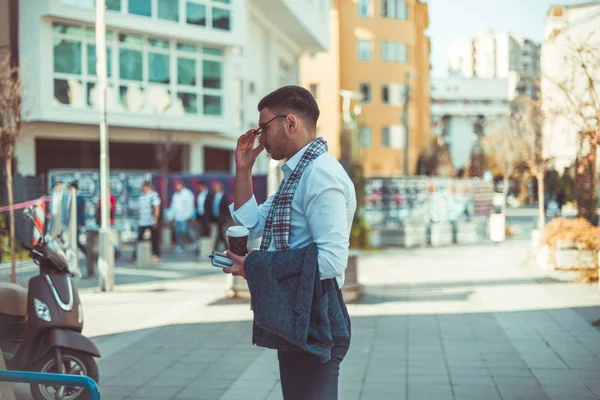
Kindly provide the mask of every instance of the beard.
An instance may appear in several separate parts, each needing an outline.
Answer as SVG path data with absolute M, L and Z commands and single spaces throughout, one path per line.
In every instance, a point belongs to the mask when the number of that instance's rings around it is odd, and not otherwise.
M 282 126 L 277 132 L 272 142 L 269 146 L 269 153 L 272 159 L 277 161 L 282 160 L 286 158 L 287 151 L 290 139 L 286 134 L 284 129 Z

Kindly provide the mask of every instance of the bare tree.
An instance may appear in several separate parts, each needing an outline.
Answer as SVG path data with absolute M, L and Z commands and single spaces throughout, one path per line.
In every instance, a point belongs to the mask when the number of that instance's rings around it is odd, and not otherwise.
M 553 123 L 561 121 L 569 125 L 568 129 L 577 133 L 578 143 L 576 172 L 578 209 L 580 215 L 596 225 L 595 216 L 596 212 L 595 195 L 598 184 L 598 178 L 596 170 L 598 145 L 600 145 L 600 35 L 598 30 L 576 40 L 566 35 L 559 35 L 555 43 L 561 57 L 560 73 L 554 73 L 554 76 L 543 75 L 545 82 L 544 106 Z
M 520 158 L 526 165 L 532 175 L 536 177 L 538 184 L 538 228 L 541 229 L 545 226 L 545 198 L 544 177 L 553 158 L 545 153 L 544 139 L 542 135 L 542 130 L 545 119 L 541 101 L 524 96 L 519 96 L 513 100 L 512 118 L 510 120 L 511 129 L 515 132 L 517 138 L 516 142 Z
M 14 211 L 13 206 L 14 202 L 13 193 L 13 173 L 12 169 L 14 150 L 15 145 L 20 135 L 22 126 L 21 115 L 22 94 L 19 70 L 8 55 L 0 63 L 0 155 L 5 161 L 5 166 L 7 182 L 7 188 L 9 208 L 10 230 L 11 262 L 11 281 L 16 284 L 16 263 L 15 254 L 16 252 Z
M 175 160 L 179 153 L 179 144 L 175 141 L 173 132 L 167 130 L 167 131 L 158 131 L 158 138 L 155 151 L 156 157 L 156 161 L 158 162 L 160 174 L 165 184 L 163 186 L 160 194 L 162 199 L 166 199 L 167 195 L 167 182 L 171 163 Z
M 486 134 L 482 141 L 482 146 L 489 159 L 491 159 L 501 172 L 503 177 L 503 194 L 502 213 L 506 213 L 506 203 L 509 187 L 510 179 L 518 165 L 522 162 L 518 131 L 508 118 L 499 118 L 488 123 L 486 127 Z

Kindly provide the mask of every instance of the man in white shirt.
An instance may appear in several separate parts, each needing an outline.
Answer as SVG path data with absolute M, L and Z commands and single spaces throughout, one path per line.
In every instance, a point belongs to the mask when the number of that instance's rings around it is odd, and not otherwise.
M 318 105 L 309 91 L 297 86 L 288 86 L 279 89 L 263 98 L 257 107 L 260 113 L 259 128 L 245 133 L 238 140 L 236 151 L 236 171 L 235 202 L 229 208 L 236 224 L 246 226 L 250 231 L 250 240 L 263 236 L 261 250 L 280 251 L 285 248 L 298 249 L 315 242 L 318 249 L 318 261 L 321 280 L 335 279 L 339 287 L 343 286 L 345 269 L 347 265 L 350 231 L 356 207 L 356 198 L 354 185 L 338 161 L 326 151 L 326 141 L 316 137 L 316 125 L 319 114 Z M 315 356 L 306 352 L 278 352 L 281 382 L 284 399 L 337 399 L 339 366 L 350 346 L 348 341 L 336 342 L 331 352 L 332 359 L 324 364 Z M 282 167 L 284 179 L 278 192 L 283 192 L 280 199 L 277 194 L 268 198 L 265 203 L 259 206 L 253 194 L 252 179 L 252 168 L 257 157 L 265 148 L 274 160 L 287 160 Z M 235 262 L 234 266 L 223 271 L 244 277 L 244 257 L 228 254 Z M 281 203 L 291 203 L 289 212 L 281 209 Z M 291 189 L 285 184 L 289 180 L 298 186 Z M 254 147 L 256 137 L 259 141 L 258 147 Z M 269 237 L 268 248 L 264 238 Z M 294 196 L 289 199 L 290 189 Z
M 208 188 L 206 182 L 200 180 L 197 184 L 198 192 L 197 196 L 196 201 L 197 220 L 199 225 L 199 234 L 201 237 L 210 236 L 210 226 L 211 222 L 210 220 L 211 212 L 210 208 L 212 204 L 212 199 L 213 197 Z
M 184 237 L 188 236 L 191 242 L 191 246 L 194 251 L 197 247 L 196 240 L 190 221 L 195 217 L 194 197 L 192 191 L 186 188 L 181 180 L 175 180 L 174 184 L 175 188 L 175 191 L 172 197 L 171 206 L 174 221 L 177 244 L 176 252 L 180 253 L 183 252 L 184 244 Z

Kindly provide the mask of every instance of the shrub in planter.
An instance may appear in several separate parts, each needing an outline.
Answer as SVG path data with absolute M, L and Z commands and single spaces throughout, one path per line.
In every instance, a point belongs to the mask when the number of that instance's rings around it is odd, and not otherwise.
M 597 260 L 596 255 L 600 249 L 600 228 L 592 226 L 587 220 L 582 218 L 574 219 L 555 218 L 545 226 L 542 232 L 541 243 L 549 246 L 554 254 L 557 249 L 561 251 L 570 248 L 582 252 L 591 252 L 594 260 Z M 587 268 L 584 274 L 587 281 L 592 282 L 598 279 L 598 269 L 596 264 L 591 273 Z M 580 268 L 574 267 L 575 271 Z

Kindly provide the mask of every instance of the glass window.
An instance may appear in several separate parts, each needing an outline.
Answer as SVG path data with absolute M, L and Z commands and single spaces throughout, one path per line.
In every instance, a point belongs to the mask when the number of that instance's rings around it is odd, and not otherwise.
M 94 76 L 96 75 L 96 45 L 87 45 L 87 74 Z M 107 66 L 107 76 L 110 77 L 112 72 L 111 68 L 112 66 L 112 49 L 107 47 L 107 54 L 106 58 Z
M 315 99 L 318 99 L 319 95 L 319 85 L 317 84 L 310 84 L 309 86 L 309 90 Z
M 127 49 L 119 49 L 119 75 L 120 79 L 142 81 L 143 77 L 143 62 L 142 51 Z
M 56 104 L 68 105 L 74 107 L 84 107 L 84 99 L 82 82 L 78 79 L 54 79 L 54 100 Z
M 170 48 L 170 44 L 168 41 L 164 40 L 153 39 L 149 39 L 148 42 L 148 44 L 152 47 L 165 49 L 169 49 Z
M 193 45 L 178 43 L 177 45 L 177 49 L 181 51 L 191 52 L 193 53 L 197 52 L 197 47 L 194 45 Z
M 178 84 L 185 85 L 195 86 L 197 84 L 196 75 L 196 60 L 192 59 L 182 58 L 178 58 Z
M 206 26 L 206 6 L 204 5 L 193 3 L 188 2 L 186 5 L 186 23 L 190 24 L 202 26 Z
M 408 15 L 408 9 L 407 4 L 405 0 L 381 0 L 381 16 L 387 18 L 406 20 Z
M 152 15 L 152 0 L 128 0 L 129 13 L 131 14 L 149 17 L 153 16 Z
M 170 57 L 166 54 L 148 53 L 148 60 L 149 82 L 158 83 L 162 83 L 166 84 L 170 83 Z
M 158 0 L 158 18 L 160 19 L 174 21 L 179 21 L 179 0 Z
M 183 109 L 186 114 L 198 114 L 198 95 L 191 93 L 178 93 L 178 98 L 179 104 Z
M 122 109 L 129 112 L 137 112 L 141 111 L 144 107 L 145 102 L 145 98 L 144 89 L 140 85 L 136 84 L 132 84 L 125 86 L 119 86 L 119 102 Z
M 373 45 L 372 41 L 363 40 L 359 40 L 358 43 L 358 59 L 362 61 L 369 61 L 372 59 Z
M 218 48 L 207 47 L 203 47 L 203 54 L 212 55 L 222 55 L 223 53 L 222 49 Z
M 357 5 L 357 15 L 360 17 L 370 17 L 373 15 L 372 0 L 358 0 Z
M 371 128 L 366 126 L 362 126 L 360 129 L 360 142 L 361 146 L 366 148 L 371 147 L 372 143 L 372 130 Z
M 221 97 L 212 95 L 204 95 L 203 98 L 204 115 L 216 115 L 218 116 L 222 114 L 221 105 Z
M 81 42 L 71 40 L 55 39 L 54 42 L 54 72 L 72 74 L 82 74 L 82 46 Z
M 408 61 L 408 51 L 407 47 L 404 43 L 400 42 L 386 41 L 381 42 L 381 59 L 384 61 L 398 62 L 405 63 Z
M 121 11 L 121 0 L 105 0 L 106 9 L 108 10 L 117 11 Z
M 359 86 L 359 90 L 361 94 L 361 100 L 359 100 L 363 103 L 370 103 L 371 101 L 371 85 L 368 83 L 361 83 Z
M 231 0 L 213 0 L 213 2 L 221 3 L 226 4 L 231 4 Z
M 385 104 L 389 104 L 390 102 L 389 90 L 389 86 L 387 85 L 383 85 L 382 88 L 382 102 Z
M 230 10 L 224 9 L 214 7 L 212 10 L 212 27 L 218 29 L 226 30 L 230 30 Z
M 203 87 L 208 88 L 212 88 L 217 89 L 221 88 L 222 67 L 221 63 L 216 61 L 204 60 L 203 63 Z
M 80 36 L 82 32 L 82 28 L 80 26 L 76 26 L 58 23 L 54 23 L 53 26 L 53 33 L 56 34 L 60 34 L 71 35 Z
M 388 127 L 383 127 L 382 130 L 382 145 L 385 147 L 390 147 L 391 143 L 390 132 L 390 128 Z
M 141 47 L 143 43 L 143 38 L 140 36 L 123 34 L 119 34 L 119 41 L 122 43 L 130 44 L 132 45 L 136 45 L 136 47 Z

